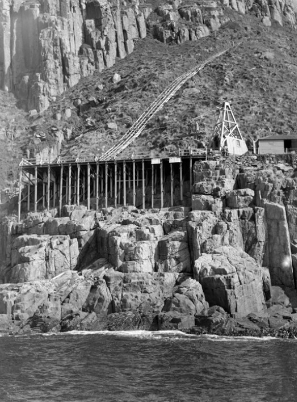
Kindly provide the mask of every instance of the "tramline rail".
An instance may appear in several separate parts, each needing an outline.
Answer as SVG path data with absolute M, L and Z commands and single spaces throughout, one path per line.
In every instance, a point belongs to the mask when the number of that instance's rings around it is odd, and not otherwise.
M 207 65 L 230 50 L 234 46 L 232 46 L 217 53 L 206 60 L 202 63 L 196 66 L 186 73 L 183 74 L 173 81 L 157 98 L 141 116 L 137 120 L 132 126 L 124 135 L 119 142 L 119 143 L 110 148 L 110 149 L 99 157 L 99 161 L 105 161 L 114 159 L 117 155 L 130 145 L 141 133 L 144 129 L 149 120 L 160 110 L 161 110 L 165 103 L 169 101 L 175 94 L 184 84 L 187 81 L 194 76 L 200 71 Z

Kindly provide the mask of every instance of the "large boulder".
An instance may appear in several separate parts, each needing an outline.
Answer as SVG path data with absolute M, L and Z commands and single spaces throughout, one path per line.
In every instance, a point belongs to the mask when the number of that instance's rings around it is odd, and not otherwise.
M 158 330 L 187 330 L 192 328 L 195 324 L 195 319 L 194 315 L 190 314 L 186 314 L 175 311 L 171 311 L 167 312 L 164 312 L 159 314 L 157 318 L 157 326 Z
M 107 314 L 112 312 L 112 297 L 106 283 L 103 279 L 98 279 L 91 288 L 88 296 L 83 306 L 83 311 L 90 312 L 88 313 L 94 312 L 98 315 L 102 315 Z
M 189 314 L 198 314 L 203 310 L 208 308 L 208 304 L 205 299 L 205 298 L 201 284 L 197 281 L 190 278 L 186 279 L 173 289 L 174 293 L 172 297 L 166 300 L 165 307 L 164 305 L 163 311 L 175 311 L 180 313 Z
M 236 317 L 243 317 L 253 312 L 261 312 L 266 310 L 263 286 L 262 271 L 253 258 L 241 250 L 228 246 L 224 246 L 217 249 L 211 254 L 204 254 L 195 261 L 194 273 L 195 277 L 202 285 L 205 297 L 210 306 L 217 305 L 221 307 L 227 312 Z

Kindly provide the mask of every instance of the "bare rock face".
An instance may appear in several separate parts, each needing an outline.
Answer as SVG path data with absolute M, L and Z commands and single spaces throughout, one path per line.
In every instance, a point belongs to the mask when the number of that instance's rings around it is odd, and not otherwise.
M 61 320 L 65 314 L 69 314 L 78 313 L 86 302 L 88 296 L 90 292 L 91 282 L 81 277 L 75 272 L 70 270 L 59 275 L 51 280 L 36 281 L 28 282 L 21 284 L 10 284 L 0 285 L 0 314 L 5 314 L 9 322 L 14 322 L 20 327 L 19 330 L 23 328 L 34 329 L 40 332 L 46 332 L 51 328 L 47 328 L 51 322 L 59 328 Z
M 248 207 L 253 204 L 254 196 L 254 191 L 250 189 L 242 189 L 238 190 L 235 190 L 228 193 L 226 197 L 226 205 L 227 207 L 236 209 L 239 208 L 243 208 Z
M 251 14 L 259 18 L 262 23 L 267 26 L 271 26 L 272 21 L 282 25 L 286 22 L 292 26 L 296 26 L 296 10 L 297 8 L 295 0 L 255 0 L 251 1 L 237 0 L 222 0 L 220 1 L 200 1 L 196 4 L 184 4 L 179 1 L 161 5 L 154 10 L 158 17 L 154 15 L 148 18 L 148 24 L 156 38 L 166 43 L 174 42 L 178 43 L 182 43 L 187 40 L 197 40 L 202 37 L 207 36 L 213 31 L 217 31 L 220 27 L 229 22 L 228 14 L 225 12 L 226 8 L 230 8 L 241 14 Z
M 195 261 L 195 277 L 199 280 L 202 285 L 206 300 L 211 306 L 217 305 L 236 317 L 243 317 L 253 312 L 262 312 L 266 310 L 263 288 L 261 267 L 256 264 L 255 260 L 247 254 L 232 247 L 225 246 L 214 250 L 212 254 L 204 254 Z
M 185 232 L 175 231 L 164 237 L 159 240 L 158 249 L 158 255 L 159 259 L 157 263 L 158 271 L 165 272 L 191 272 L 191 268 L 190 255 L 189 249 L 187 241 L 187 235 Z
M 44 111 L 55 97 L 63 93 L 65 89 L 77 84 L 80 79 L 91 74 L 96 70 L 100 71 L 113 65 L 117 57 L 123 58 L 134 50 L 134 39 L 146 37 L 146 26 L 143 13 L 136 8 L 126 7 L 122 10 L 119 2 L 103 0 L 49 0 L 28 2 L 24 0 L 3 0 L 0 5 L 0 88 L 15 93 L 23 108 L 30 110 Z
M 178 274 L 174 273 L 134 273 L 126 274 L 111 270 L 106 273 L 104 277 L 112 297 L 113 312 L 117 313 L 120 312 L 134 311 L 151 312 L 160 312 L 164 305 L 164 300 L 172 295 L 173 289 L 177 280 Z
M 286 215 L 285 207 L 274 203 L 267 202 L 265 205 L 265 212 L 267 227 L 268 238 L 266 244 L 264 260 L 264 265 L 270 268 L 271 277 L 273 285 L 282 285 L 290 287 L 294 287 L 292 261 L 289 230 Z
M 207 161 L 195 164 L 194 167 L 194 181 L 193 190 L 194 196 L 198 194 L 206 196 L 221 197 L 233 190 L 235 186 L 235 180 L 236 172 L 234 172 L 230 169 L 226 168 L 222 168 L 218 165 L 216 161 Z
M 69 236 L 50 236 L 24 235 L 16 238 L 12 246 L 11 255 L 11 267 L 7 272 L 5 280 L 7 282 L 16 283 L 32 281 L 52 278 L 65 271 L 74 269 L 76 265 L 77 259 L 79 253 L 78 248 L 78 244 L 76 239 L 70 239 Z

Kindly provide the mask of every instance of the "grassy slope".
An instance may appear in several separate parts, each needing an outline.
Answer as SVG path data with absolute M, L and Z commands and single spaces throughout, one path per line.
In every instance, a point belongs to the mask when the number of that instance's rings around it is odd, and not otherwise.
M 72 138 L 63 147 L 63 154 L 77 156 L 91 156 L 107 149 L 118 140 L 144 110 L 173 79 L 211 55 L 234 42 L 242 41 L 241 45 L 233 52 L 227 54 L 203 70 L 201 74 L 188 82 L 166 105 L 148 125 L 143 133 L 125 153 L 156 155 L 167 149 L 197 145 L 200 139 L 205 143 L 211 138 L 218 115 L 218 107 L 223 100 L 227 100 L 231 103 L 242 132 L 246 138 L 267 135 L 271 133 L 293 133 L 297 122 L 296 105 L 297 93 L 295 86 L 297 71 L 297 33 L 290 28 L 282 28 L 275 24 L 270 28 L 265 27 L 254 17 L 241 15 L 228 10 L 229 17 L 235 22 L 230 22 L 221 28 L 216 35 L 193 42 L 187 42 L 181 45 L 165 45 L 149 37 L 138 41 L 135 51 L 125 59 L 118 61 L 114 67 L 84 79 L 77 85 L 69 90 L 35 123 L 40 126 L 37 130 L 48 131 L 52 125 L 73 128 Z M 98 104 L 78 117 L 72 101 L 79 96 L 85 103 L 91 97 L 95 98 Z M 56 122 L 53 118 L 55 111 L 64 109 L 72 106 L 72 119 Z M 112 78 L 116 71 L 123 78 L 118 84 L 112 84 Z M 116 122 L 117 130 L 107 129 L 108 122 Z M 199 122 L 199 134 L 193 129 L 195 120 Z M 103 90 L 95 89 L 100 82 L 104 86 Z M 48 142 L 53 141 L 54 137 L 48 136 Z

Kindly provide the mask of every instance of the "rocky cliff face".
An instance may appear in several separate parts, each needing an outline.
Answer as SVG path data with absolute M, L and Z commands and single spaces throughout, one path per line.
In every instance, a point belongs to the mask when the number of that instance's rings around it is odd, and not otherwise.
M 166 4 L 162 4 L 154 10 L 155 15 L 149 16 L 149 25 L 152 29 L 155 36 L 160 40 L 166 43 L 174 42 L 178 43 L 182 43 L 188 40 L 195 41 L 202 37 L 207 36 L 212 32 L 218 30 L 222 25 L 231 20 L 235 18 L 228 14 L 228 9 L 234 10 L 241 14 L 251 14 L 257 16 L 262 23 L 267 26 L 271 26 L 273 22 L 283 25 L 287 23 L 294 27 L 296 26 L 296 16 L 297 4 L 296 0 L 286 0 L 282 1 L 276 0 L 235 0 L 203 1 L 184 2 L 180 0 L 176 0 Z
M 146 37 L 145 13 L 149 11 L 140 9 L 137 2 L 122 7 L 119 1 L 95 0 L 38 0 L 34 1 L 20 0 L 3 0 L 0 5 L 0 88 L 15 93 L 20 102 L 20 106 L 28 110 L 35 109 L 39 111 L 45 110 L 53 100 L 66 89 L 76 84 L 83 77 L 90 75 L 96 70 L 101 70 L 114 64 L 117 57 L 122 58 L 133 51 L 134 40 Z
M 239 321 L 246 330 L 259 334 L 260 328 L 286 328 L 297 320 L 292 304 L 297 308 L 297 296 L 295 287 L 296 273 L 295 216 L 293 210 L 296 180 L 292 163 L 279 163 L 275 160 L 247 157 L 236 160 L 226 159 L 196 162 L 194 169 L 193 208 L 179 207 L 143 211 L 133 207 L 102 209 L 88 212 L 85 206 L 64 206 L 63 217 L 57 217 L 57 210 L 29 214 L 21 224 L 7 218 L 1 223 L 0 268 L 0 323 L 15 332 L 81 329 L 121 329 L 128 328 L 193 330 L 219 322 L 224 331 L 238 331 Z
M 23 109 L 42 111 L 48 108 L 51 103 L 68 88 L 78 83 L 80 79 L 114 65 L 117 58 L 124 58 L 133 51 L 135 40 L 146 37 L 148 27 L 154 37 L 165 43 L 182 43 L 188 40 L 195 41 L 216 31 L 230 20 L 234 21 L 234 16 L 230 15 L 229 10 L 233 10 L 241 14 L 254 14 L 264 25 L 269 26 L 274 22 L 282 25 L 286 23 L 295 28 L 297 4 L 296 0 L 232 0 L 184 2 L 177 0 L 168 3 L 162 2 L 153 10 L 150 3 L 140 4 L 138 0 L 129 2 L 113 0 L 3 0 L 0 5 L 0 89 L 13 92 L 19 100 L 19 104 Z

